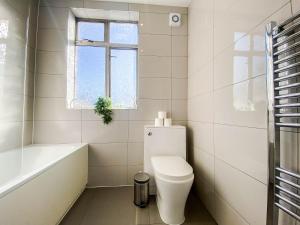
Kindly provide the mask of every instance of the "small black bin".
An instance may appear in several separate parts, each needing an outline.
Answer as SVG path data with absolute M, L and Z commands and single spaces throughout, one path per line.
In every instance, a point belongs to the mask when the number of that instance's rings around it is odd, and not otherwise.
M 138 172 L 134 177 L 134 204 L 139 207 L 143 208 L 147 206 L 149 202 L 149 184 L 150 176 L 146 173 L 142 172 Z

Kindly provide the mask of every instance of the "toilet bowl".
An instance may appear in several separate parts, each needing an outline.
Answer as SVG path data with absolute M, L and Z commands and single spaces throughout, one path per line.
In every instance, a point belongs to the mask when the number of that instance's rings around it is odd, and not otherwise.
M 180 224 L 184 223 L 185 219 L 184 212 L 186 201 L 192 185 L 194 178 L 193 170 L 191 166 L 182 158 L 178 156 L 151 156 L 151 162 L 154 173 L 154 177 L 156 185 L 157 193 L 157 204 L 160 216 L 164 223 L 169 224 Z

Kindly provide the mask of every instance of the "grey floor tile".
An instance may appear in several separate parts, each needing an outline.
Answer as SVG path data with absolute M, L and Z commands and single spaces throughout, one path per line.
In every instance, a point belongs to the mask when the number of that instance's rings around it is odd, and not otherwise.
M 214 221 L 209 213 L 203 205 L 196 196 L 192 193 L 191 193 L 188 198 L 185 211 L 186 223 L 197 223 L 202 225 L 211 224 L 213 221 L 213 224 L 215 224 Z
M 163 221 L 162 221 L 160 216 L 159 213 L 155 199 L 155 197 L 153 196 L 151 196 L 149 206 L 148 205 L 149 209 L 150 223 L 151 224 L 163 224 Z
M 86 211 L 91 199 L 92 199 L 93 191 L 92 189 L 86 189 L 74 204 L 70 211 L 67 214 L 63 220 L 60 224 L 61 225 L 80 225 L 85 215 Z
M 150 202 L 148 207 L 143 209 L 136 207 L 133 203 L 133 187 L 119 187 L 117 188 L 109 188 L 87 189 L 73 206 L 60 225 L 150 225 L 154 224 L 157 225 L 164 224 L 161 219 L 158 210 L 154 196 L 150 198 Z M 185 225 L 216 225 L 216 224 L 207 211 L 196 197 L 192 193 L 188 200 L 185 213 L 186 217 Z

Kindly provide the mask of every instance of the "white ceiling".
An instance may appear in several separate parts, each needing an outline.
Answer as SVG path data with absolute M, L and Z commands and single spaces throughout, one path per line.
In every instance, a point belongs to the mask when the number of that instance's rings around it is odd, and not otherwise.
M 133 3 L 150 4 L 159 5 L 176 6 L 186 7 L 190 5 L 191 0 L 100 0 L 103 1 L 107 1 L 120 2 Z

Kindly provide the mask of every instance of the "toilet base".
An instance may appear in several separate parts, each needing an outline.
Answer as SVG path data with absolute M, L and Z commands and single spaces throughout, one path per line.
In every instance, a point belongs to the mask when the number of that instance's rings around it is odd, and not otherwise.
M 157 189 L 157 195 L 156 197 L 158 209 L 160 216 L 164 223 L 172 225 L 179 225 L 184 223 L 185 219 L 184 212 L 187 198 L 189 194 L 193 181 L 194 177 L 191 178 L 182 182 L 173 182 L 162 179 L 158 176 L 155 176 L 156 185 Z

